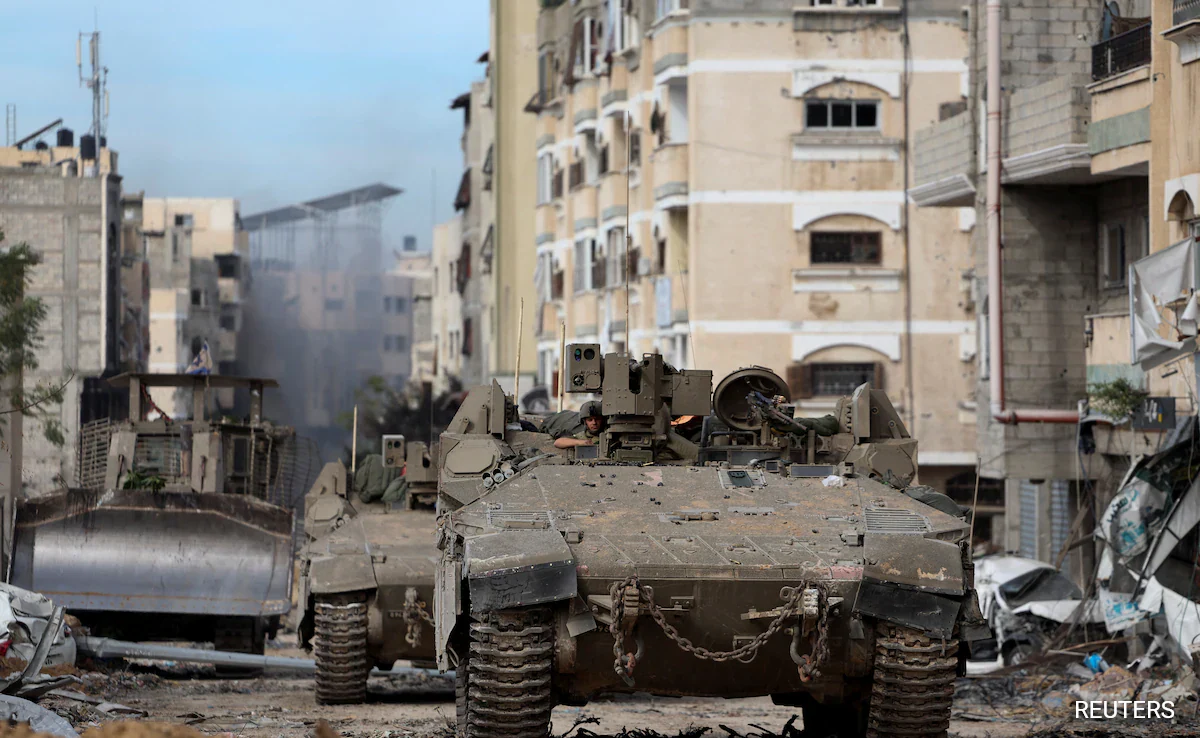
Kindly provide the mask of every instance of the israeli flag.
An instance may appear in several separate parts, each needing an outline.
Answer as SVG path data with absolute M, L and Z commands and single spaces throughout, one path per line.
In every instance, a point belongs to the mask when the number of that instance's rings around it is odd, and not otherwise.
M 208 342 L 204 341 L 201 349 L 189 366 L 185 373 L 189 375 L 207 375 L 211 374 L 212 366 Z

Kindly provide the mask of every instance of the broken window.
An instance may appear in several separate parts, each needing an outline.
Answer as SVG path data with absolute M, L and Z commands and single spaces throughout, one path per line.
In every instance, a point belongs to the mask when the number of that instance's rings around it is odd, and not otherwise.
M 881 234 L 877 232 L 812 232 L 810 236 L 810 264 L 879 264 L 881 260 Z
M 1112 287 L 1124 285 L 1126 281 L 1127 264 L 1126 257 L 1126 236 L 1125 227 L 1120 224 L 1109 224 L 1103 229 L 1104 239 L 1104 262 L 1105 266 L 1104 277 L 1105 287 Z
M 176 214 L 174 220 L 175 226 L 188 228 L 193 227 L 194 220 L 192 214 Z
M 853 129 L 878 130 L 878 101 L 808 100 L 805 107 L 805 128 L 820 130 L 836 129 L 845 130 Z
M 236 254 L 220 254 L 215 257 L 218 268 L 218 276 L 221 278 L 230 278 L 234 279 L 238 278 L 240 269 L 239 270 L 240 257 Z

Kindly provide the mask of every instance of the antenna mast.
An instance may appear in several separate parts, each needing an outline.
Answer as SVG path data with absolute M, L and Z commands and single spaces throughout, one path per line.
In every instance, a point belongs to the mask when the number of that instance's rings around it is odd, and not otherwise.
M 90 33 L 79 32 L 77 40 L 76 55 L 81 87 L 86 86 L 91 90 L 93 100 L 91 133 L 96 138 L 97 158 L 101 147 L 101 139 L 106 137 L 107 122 L 109 110 L 109 101 L 107 89 L 107 80 L 108 68 L 101 65 L 100 42 L 100 34 L 97 30 Z M 84 77 L 82 49 L 85 35 L 88 39 L 91 73 L 89 77 Z

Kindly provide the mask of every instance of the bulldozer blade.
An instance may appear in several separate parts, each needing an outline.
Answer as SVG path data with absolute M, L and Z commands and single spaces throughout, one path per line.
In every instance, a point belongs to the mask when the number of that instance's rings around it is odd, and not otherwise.
M 11 582 L 40 593 L 72 611 L 118 611 L 202 615 L 265 617 L 286 614 L 290 608 L 293 515 L 290 511 L 244 495 L 136 490 L 76 490 L 17 503 Z

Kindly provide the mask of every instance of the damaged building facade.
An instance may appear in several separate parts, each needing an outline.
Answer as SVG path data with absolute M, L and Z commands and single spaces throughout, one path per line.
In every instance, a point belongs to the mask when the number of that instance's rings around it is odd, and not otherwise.
M 562 326 L 568 342 L 599 342 L 606 351 L 657 352 L 676 367 L 706 366 L 719 375 L 749 363 L 763 364 L 787 378 L 800 413 L 814 415 L 832 411 L 836 398 L 866 380 L 887 391 L 920 441 L 921 482 L 943 489 L 958 489 L 968 501 L 974 480 L 976 327 L 969 275 L 974 211 L 911 208 L 904 197 L 912 176 L 909 133 L 937 120 L 940 110 L 965 107 L 968 45 L 961 3 L 676 2 L 584 0 L 577 3 L 544 3 L 538 19 L 539 86 L 529 108 L 536 117 L 537 364 L 540 380 L 557 394 Z

